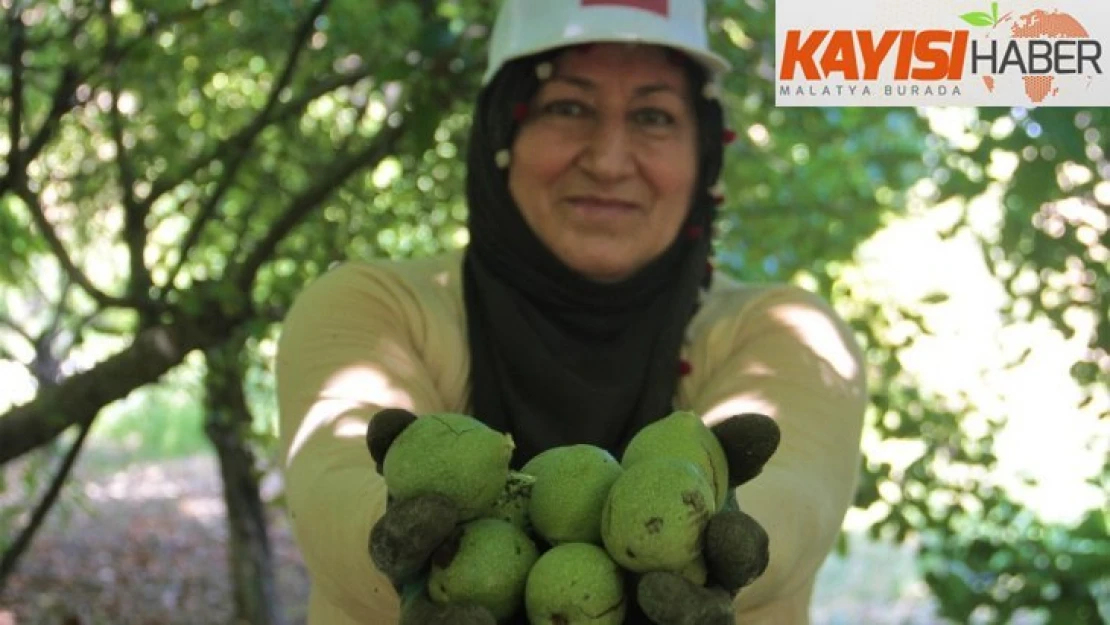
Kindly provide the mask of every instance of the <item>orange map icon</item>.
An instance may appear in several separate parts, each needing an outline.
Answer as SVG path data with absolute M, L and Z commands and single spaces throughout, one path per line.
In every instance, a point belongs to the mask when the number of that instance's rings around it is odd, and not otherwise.
M 1047 39 L 1089 39 L 1089 32 L 1072 15 L 1059 11 L 1035 10 L 1014 18 L 1012 14 L 1007 14 L 999 19 L 994 28 L 1009 28 L 1009 38 L 1016 40 Z M 1025 73 L 1022 77 L 1025 93 L 1033 103 L 1041 103 L 1050 95 L 1056 96 L 1059 91 L 1057 75 L 1051 74 Z M 994 93 L 997 78 L 991 75 L 981 77 L 989 92 Z

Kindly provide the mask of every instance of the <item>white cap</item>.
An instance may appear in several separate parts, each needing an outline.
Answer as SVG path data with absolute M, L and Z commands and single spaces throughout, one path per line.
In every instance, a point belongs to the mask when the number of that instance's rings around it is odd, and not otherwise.
M 708 46 L 704 0 L 503 0 L 491 35 L 488 64 L 482 83 L 488 84 L 504 64 L 512 60 L 555 48 L 583 43 L 612 42 L 631 42 L 662 45 L 683 52 L 708 70 L 711 80 L 730 69 L 730 64 L 722 57 L 712 52 Z

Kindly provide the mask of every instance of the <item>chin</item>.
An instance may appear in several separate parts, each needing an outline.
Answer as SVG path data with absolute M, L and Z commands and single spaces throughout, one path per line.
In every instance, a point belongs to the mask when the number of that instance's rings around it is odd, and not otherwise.
M 596 282 L 608 283 L 617 282 L 631 275 L 634 270 L 634 265 L 626 260 L 607 259 L 594 257 L 577 259 L 567 263 L 571 269 Z

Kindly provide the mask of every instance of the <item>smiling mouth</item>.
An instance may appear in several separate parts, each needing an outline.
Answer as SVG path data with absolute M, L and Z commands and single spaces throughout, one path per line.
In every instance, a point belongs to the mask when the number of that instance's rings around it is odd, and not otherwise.
M 613 212 L 629 212 L 639 210 L 639 205 L 635 203 L 617 199 L 592 196 L 575 196 L 567 199 L 568 204 L 577 209 L 592 212 L 596 211 Z

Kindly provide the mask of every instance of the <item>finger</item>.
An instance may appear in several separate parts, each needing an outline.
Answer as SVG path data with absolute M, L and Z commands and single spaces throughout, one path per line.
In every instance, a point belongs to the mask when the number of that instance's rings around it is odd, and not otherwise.
M 366 442 L 370 453 L 375 462 L 378 473 L 382 475 L 385 455 L 391 444 L 400 433 L 418 417 L 408 410 L 395 408 L 378 411 L 371 419 L 368 425 L 366 435 Z
M 734 613 L 729 595 L 722 590 L 701 587 L 690 582 L 679 575 L 668 572 L 650 572 L 642 576 L 637 587 L 637 601 L 645 616 L 657 625 L 732 625 L 734 621 Z
M 711 429 L 721 443 L 728 461 L 730 486 L 734 488 L 747 482 L 759 475 L 763 467 L 778 448 L 781 437 L 780 429 L 776 421 L 768 416 L 756 413 L 746 413 L 730 417 L 714 425 Z
M 424 567 L 432 553 L 451 535 L 459 521 L 458 507 L 446 497 L 431 494 L 394 502 L 371 530 L 369 545 L 370 556 L 377 567 L 396 584 L 403 584 L 415 578 Z
M 475 604 L 449 604 L 443 605 L 433 602 L 423 590 L 403 604 L 400 620 L 400 625 L 498 625 L 494 615 L 483 607 Z
M 710 577 L 732 595 L 762 575 L 769 563 L 769 538 L 763 527 L 751 516 L 739 510 L 725 510 L 711 517 L 706 529 L 704 554 Z

